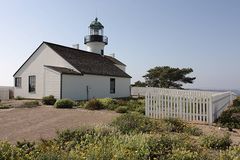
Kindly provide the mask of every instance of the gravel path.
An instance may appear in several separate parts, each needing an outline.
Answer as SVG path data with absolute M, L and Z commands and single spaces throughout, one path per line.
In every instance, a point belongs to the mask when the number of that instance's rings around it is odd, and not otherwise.
M 7 140 L 13 142 L 24 140 L 24 139 L 29 140 L 38 140 L 41 138 L 47 139 L 52 138 L 56 135 L 56 131 L 59 130 L 70 129 L 75 128 L 86 125 L 97 125 L 106 124 L 110 122 L 114 118 L 119 114 L 109 111 L 101 110 L 103 111 L 92 111 L 81 109 L 57 109 L 52 107 L 44 106 L 40 107 L 32 108 L 20 108 L 8 109 L 0 110 L 0 140 Z

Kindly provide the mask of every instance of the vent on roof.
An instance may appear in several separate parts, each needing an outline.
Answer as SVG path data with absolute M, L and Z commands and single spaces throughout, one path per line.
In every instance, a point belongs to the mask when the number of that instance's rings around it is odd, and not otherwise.
M 115 58 L 115 53 L 111 53 L 113 54 L 109 54 L 109 56 Z
M 73 44 L 72 46 L 74 47 L 72 48 L 79 49 L 79 44 Z

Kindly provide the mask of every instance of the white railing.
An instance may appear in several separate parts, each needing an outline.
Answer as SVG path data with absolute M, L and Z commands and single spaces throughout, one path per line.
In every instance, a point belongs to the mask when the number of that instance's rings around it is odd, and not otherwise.
M 207 123 L 211 124 L 216 119 L 217 119 L 224 109 L 232 103 L 232 101 L 236 96 L 231 92 L 211 92 L 199 91 L 181 90 L 173 89 L 151 88 L 147 88 L 145 95 L 145 106 L 146 116 L 159 119 L 162 118 L 170 118 L 168 117 L 179 118 L 187 121 Z

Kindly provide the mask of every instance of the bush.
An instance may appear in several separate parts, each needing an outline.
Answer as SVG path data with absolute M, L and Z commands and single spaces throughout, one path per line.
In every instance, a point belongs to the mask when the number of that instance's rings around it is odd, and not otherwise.
M 22 149 L 20 150 L 24 151 L 25 154 L 29 154 L 31 152 L 35 150 L 35 143 L 33 142 L 29 142 L 25 140 L 21 142 L 19 141 L 17 142 L 16 147 Z
M 119 99 L 115 102 L 120 106 L 124 106 L 128 105 L 128 101 L 127 101 L 123 99 Z
M 139 108 L 145 107 L 144 106 L 144 102 L 141 100 L 131 100 L 127 102 L 127 107 L 128 105 L 129 110 L 134 111 L 135 111 Z
M 145 115 L 145 106 L 141 106 L 137 108 L 136 107 L 135 111 L 141 114 Z
M 107 109 L 112 110 L 114 110 L 120 106 L 116 103 L 112 103 L 108 105 L 107 108 Z
M 181 149 L 174 149 L 172 152 L 171 157 L 170 155 L 169 160 L 201 160 L 204 158 L 201 158 L 197 151 L 193 152 L 189 151 L 191 150 Z
M 15 160 L 22 159 L 26 158 L 24 154 L 22 153 L 21 152 L 19 149 L 9 143 L 5 142 L 1 142 L 0 140 L 0 160 Z
M 10 105 L 0 104 L 0 109 L 9 109 L 13 106 Z
M 166 118 L 168 119 L 164 119 L 164 120 L 167 125 L 167 127 L 168 131 L 172 132 L 176 132 L 180 133 L 184 132 L 184 128 L 186 127 L 185 121 L 184 123 L 182 120 L 174 118 Z
M 124 114 L 116 118 L 111 124 L 114 128 L 115 127 L 121 132 L 125 134 L 125 133 L 129 133 L 133 132 L 138 133 L 145 133 L 161 131 L 161 126 L 160 121 L 153 120 L 146 117 L 138 113 L 126 113 L 128 114 Z
M 24 100 L 24 98 L 20 96 L 18 96 L 14 99 L 19 100 Z
M 228 150 L 220 152 L 220 160 L 239 160 L 240 158 L 240 146 L 233 146 L 235 147 L 230 147 Z
M 74 102 L 72 100 L 68 99 L 59 99 L 61 100 L 57 100 L 54 105 L 56 108 L 73 108 Z
M 224 127 L 228 127 L 231 131 L 232 128 L 236 128 L 239 129 L 240 127 L 240 108 L 238 107 L 232 107 L 228 109 L 222 112 L 222 113 L 218 119 L 217 121 L 220 125 L 220 126 Z
M 84 107 L 86 103 L 86 101 L 82 100 L 78 101 L 75 101 L 74 107 L 75 106 L 79 108 L 84 108 Z
M 238 97 L 234 100 L 233 101 L 233 106 L 238 107 L 240 107 L 240 97 Z
M 118 113 L 127 113 L 128 109 L 128 107 L 126 106 L 120 106 L 114 110 Z
M 62 157 L 64 156 L 60 154 L 55 152 L 43 152 L 39 154 L 38 153 L 37 157 L 33 158 L 36 160 L 64 160 L 66 159 Z
M 42 98 L 42 103 L 45 105 L 54 105 L 56 101 L 56 97 L 55 99 L 53 95 L 49 95 L 51 96 L 46 96 Z
M 112 98 L 98 98 L 100 99 L 96 99 L 101 103 L 102 103 L 102 104 L 104 108 L 107 108 L 107 106 L 115 102 L 114 101 Z
M 40 101 L 34 100 L 33 101 L 29 101 L 25 102 L 24 103 L 21 107 L 26 108 L 31 108 L 36 107 L 40 105 L 39 102 Z
M 202 130 L 196 127 L 192 126 L 186 126 L 183 131 L 185 132 L 183 133 L 186 133 L 190 135 L 197 136 L 199 136 L 203 134 Z
M 149 150 L 149 159 L 169 159 L 172 155 L 173 150 L 176 149 L 183 149 L 192 152 L 198 149 L 197 148 L 189 136 L 185 135 L 179 135 L 167 134 L 163 134 L 161 135 L 152 135 L 148 141 L 147 143 Z M 175 156 L 177 156 L 176 154 Z
M 209 135 L 201 137 L 201 138 L 200 142 L 201 146 L 212 149 L 224 149 L 224 150 L 228 148 L 231 144 L 232 143 L 229 135 L 228 134 L 226 135 L 222 136 L 224 137 L 220 137 L 217 135 Z
M 85 108 L 91 110 L 97 110 L 104 109 L 104 107 L 100 101 L 96 99 L 92 99 L 86 103 Z

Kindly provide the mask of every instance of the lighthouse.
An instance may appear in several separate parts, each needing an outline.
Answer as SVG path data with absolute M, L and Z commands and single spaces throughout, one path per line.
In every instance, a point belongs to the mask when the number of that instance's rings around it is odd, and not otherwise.
M 104 48 L 108 43 L 108 37 L 106 36 L 104 36 L 104 27 L 98 20 L 98 18 L 94 18 L 96 19 L 89 25 L 89 35 L 85 36 L 84 39 L 84 44 L 88 45 L 87 46 L 87 51 L 97 53 L 103 55 L 104 55 Z

